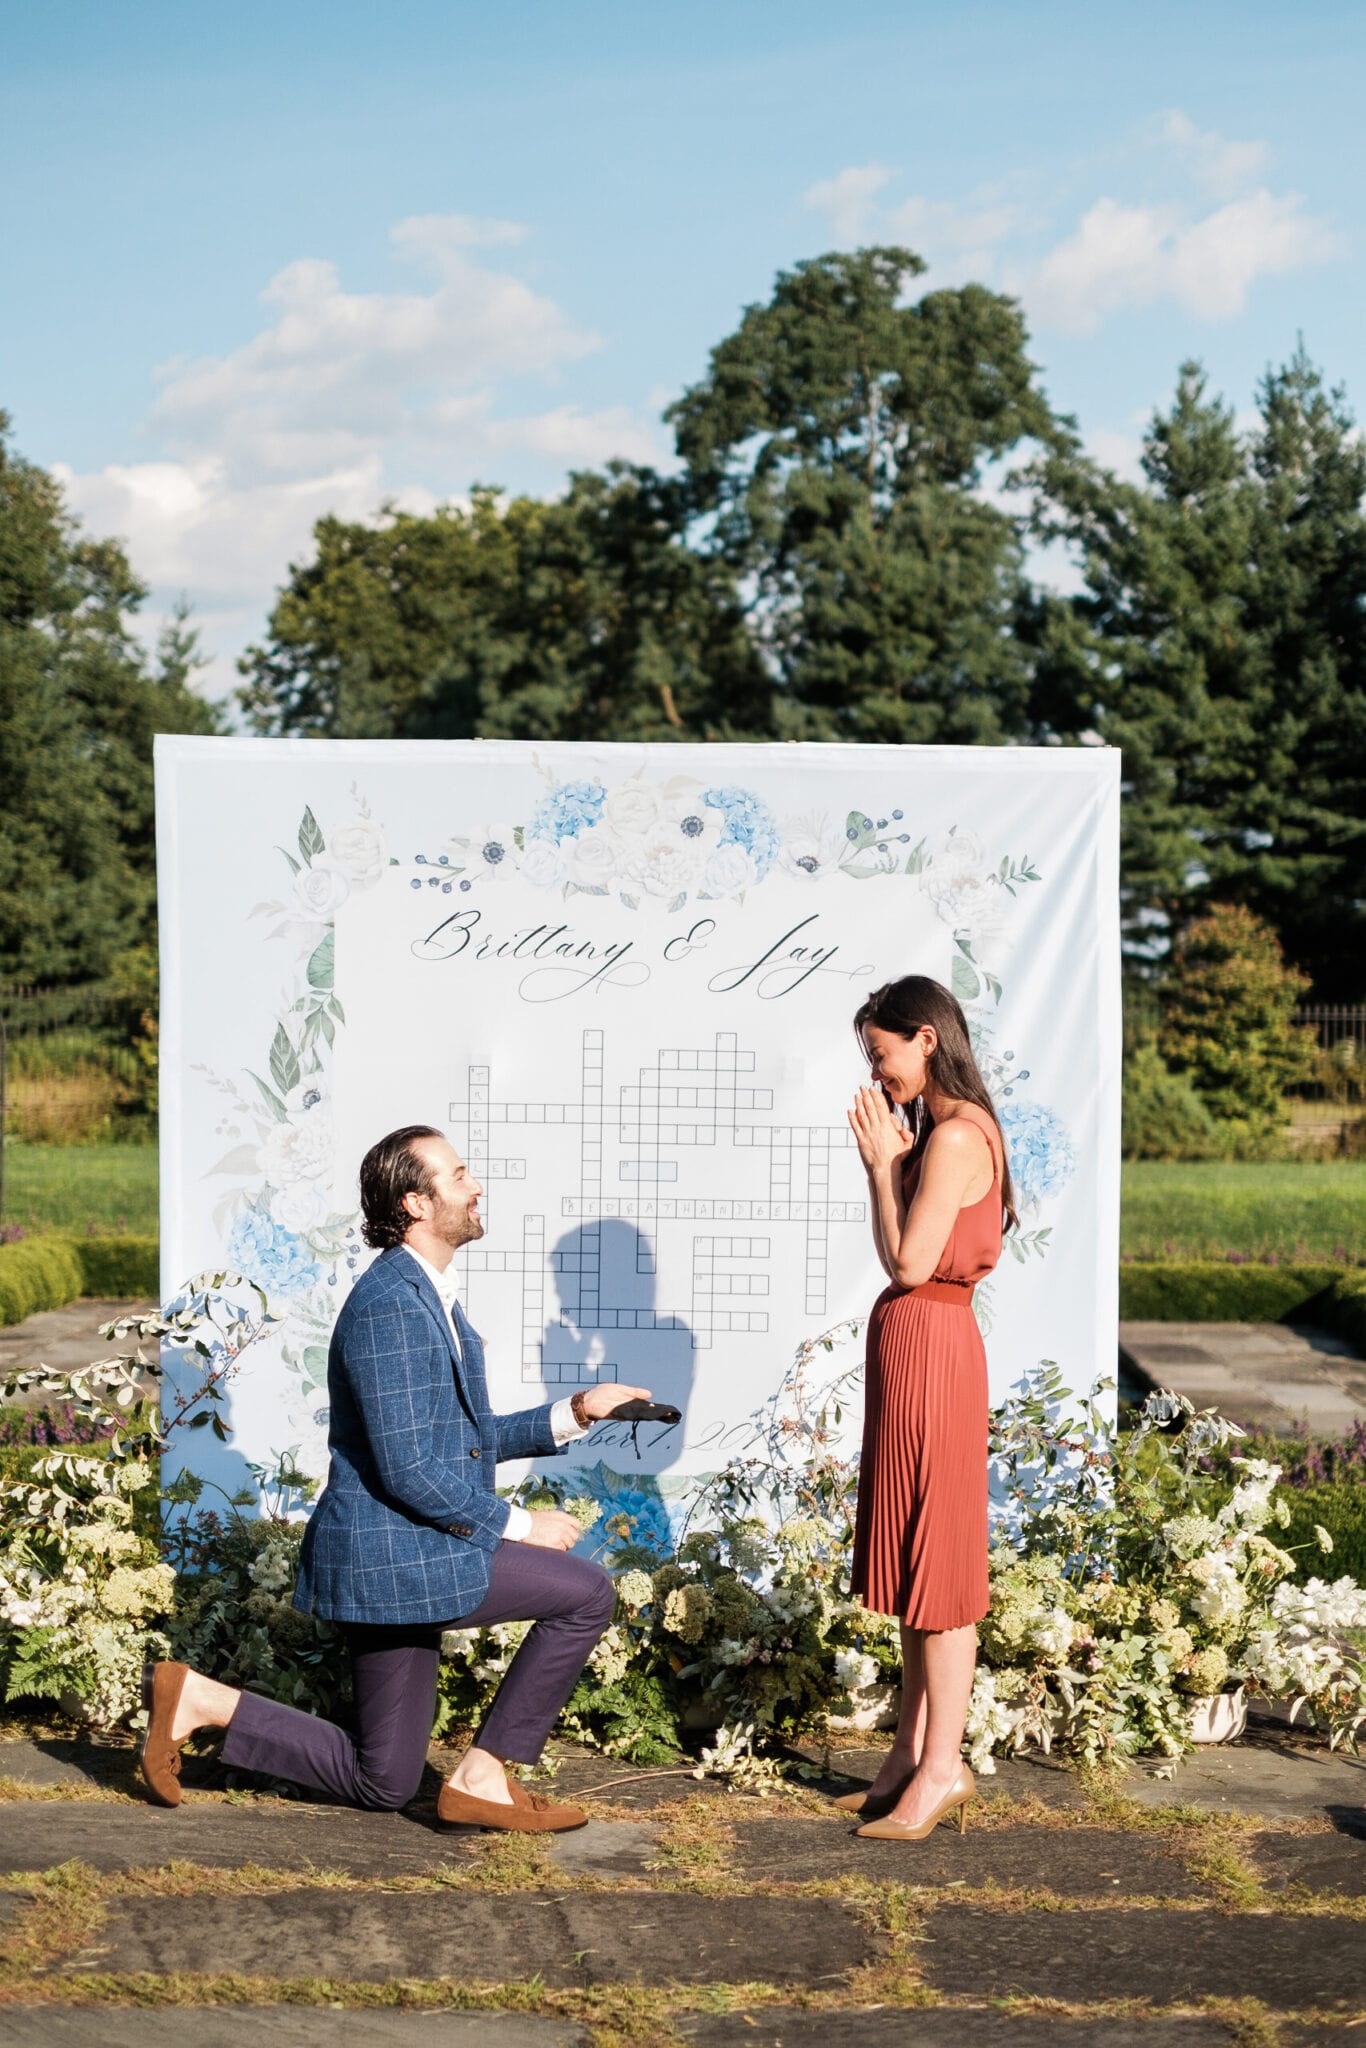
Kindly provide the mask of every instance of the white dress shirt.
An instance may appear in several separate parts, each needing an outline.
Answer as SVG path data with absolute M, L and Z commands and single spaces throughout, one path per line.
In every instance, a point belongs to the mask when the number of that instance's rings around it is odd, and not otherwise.
M 458 1327 L 454 1313 L 457 1296 L 457 1288 L 449 1266 L 441 1272 L 410 1245 L 402 1247 L 432 1283 L 446 1315 L 457 1357 L 463 1357 Z M 559 1399 L 552 1405 L 550 1419 L 551 1432 L 557 1445 L 581 1438 L 587 1431 L 573 1416 L 572 1397 Z M 525 1541 L 532 1528 L 530 1511 L 514 1502 L 508 1506 L 509 1518 L 505 1533 L 505 1540 Z

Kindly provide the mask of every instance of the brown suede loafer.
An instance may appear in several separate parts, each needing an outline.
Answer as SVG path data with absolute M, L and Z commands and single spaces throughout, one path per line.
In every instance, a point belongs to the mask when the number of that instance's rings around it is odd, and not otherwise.
M 143 1703 L 148 1715 L 147 1727 L 140 1746 L 139 1761 L 143 1779 L 153 1802 L 166 1807 L 175 1807 L 181 1803 L 180 1766 L 180 1743 L 172 1741 L 170 1732 L 179 1698 L 191 1668 L 177 1661 L 144 1665 L 142 1684 Z
M 585 1825 L 587 1814 L 577 1806 L 553 1802 L 525 1791 L 515 1779 L 508 1778 L 512 1804 L 477 1799 L 443 1783 L 438 1797 L 437 1814 L 441 1823 L 529 1833 L 567 1831 Z

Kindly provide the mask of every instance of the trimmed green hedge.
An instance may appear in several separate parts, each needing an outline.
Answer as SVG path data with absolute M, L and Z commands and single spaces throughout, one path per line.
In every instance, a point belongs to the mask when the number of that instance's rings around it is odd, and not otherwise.
M 1319 1577 L 1332 1582 L 1346 1573 L 1359 1584 L 1366 1583 L 1366 1483 L 1353 1479 L 1299 1488 L 1282 1486 L 1280 1495 L 1291 1505 L 1292 1521 L 1284 1531 L 1269 1529 L 1273 1541 L 1295 1554 L 1297 1580 Z M 1314 1524 L 1322 1525 L 1333 1538 L 1333 1553 L 1323 1554 L 1314 1536 Z
M 1331 1265 L 1267 1265 L 1204 1261 L 1153 1260 L 1120 1265 L 1120 1316 L 1122 1320 L 1237 1322 L 1273 1322 L 1301 1317 L 1323 1323 L 1328 1312 L 1328 1300 L 1344 1282 L 1353 1287 L 1366 1276 Z M 1366 1318 L 1366 1294 L 1360 1296 L 1364 1322 Z
M 160 1298 L 159 1241 L 154 1237 L 110 1236 L 75 1240 L 83 1271 L 83 1294 L 111 1299 Z
M 16 1323 L 37 1312 L 61 1307 L 83 1292 L 83 1267 L 75 1242 L 57 1237 L 39 1237 L 0 1247 L 0 1324 Z
M 0 1246 L 0 1325 L 14 1324 L 37 1312 L 59 1308 L 83 1295 L 116 1299 L 155 1297 L 159 1294 L 159 1246 L 155 1238 L 116 1237 L 79 1239 L 43 1235 Z
M 1314 1318 L 1325 1327 L 1351 1342 L 1362 1354 L 1366 1356 L 1366 1269 L 1356 1268 L 1340 1273 Z

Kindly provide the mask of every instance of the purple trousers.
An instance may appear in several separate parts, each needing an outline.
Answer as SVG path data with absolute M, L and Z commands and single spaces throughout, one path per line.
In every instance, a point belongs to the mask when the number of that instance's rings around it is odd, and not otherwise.
M 518 1542 L 499 1543 L 486 1597 L 474 1611 L 444 1623 L 406 1626 L 344 1624 L 353 1669 L 353 1732 L 299 1710 L 244 1691 L 228 1728 L 221 1759 L 229 1766 L 285 1779 L 372 1809 L 396 1810 L 413 1797 L 421 1780 L 435 1712 L 442 1629 L 467 1628 L 525 1619 L 535 1623 L 518 1650 L 475 1739 L 478 1745 L 507 1761 L 534 1762 L 614 1608 L 615 1584 L 600 1566 L 572 1555 Z

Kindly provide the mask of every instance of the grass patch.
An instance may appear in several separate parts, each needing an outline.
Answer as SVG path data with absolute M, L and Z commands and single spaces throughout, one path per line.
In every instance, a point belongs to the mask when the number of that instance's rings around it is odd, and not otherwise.
M 35 1232 L 65 1232 L 79 1236 L 92 1227 L 99 1232 L 153 1236 L 158 1232 L 158 1157 L 156 1145 L 105 1144 L 82 1146 L 36 1145 L 11 1142 L 5 1147 L 5 1221 Z
M 1127 1162 L 1122 1171 L 1121 1252 L 1136 1257 L 1222 1258 L 1232 1251 L 1259 1260 L 1290 1259 L 1336 1263 L 1366 1259 L 1366 1162 L 1346 1161 L 1298 1164 L 1173 1163 Z

